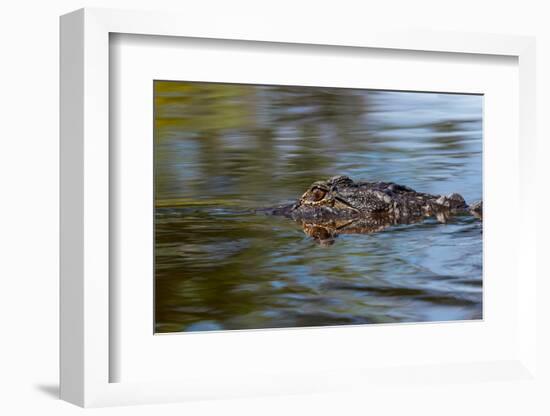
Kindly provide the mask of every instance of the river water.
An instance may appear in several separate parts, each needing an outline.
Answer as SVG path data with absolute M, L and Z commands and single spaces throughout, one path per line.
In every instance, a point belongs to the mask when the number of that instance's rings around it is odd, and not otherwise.
M 155 82 L 155 176 L 156 198 L 155 227 L 155 319 L 157 332 L 169 332 L 482 319 L 482 223 L 470 216 L 457 217 L 444 224 L 431 219 L 415 224 L 392 226 L 378 233 L 339 235 L 331 246 L 319 245 L 292 220 L 255 213 L 255 209 L 295 201 L 313 181 L 343 174 L 357 180 L 398 182 L 419 191 L 437 194 L 461 193 L 469 203 L 482 199 L 482 96 L 470 95 L 375 91 L 342 89 L 171 82 Z

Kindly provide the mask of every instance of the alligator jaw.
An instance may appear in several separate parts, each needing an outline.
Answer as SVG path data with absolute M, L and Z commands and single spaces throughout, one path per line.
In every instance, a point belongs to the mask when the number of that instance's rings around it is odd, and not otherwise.
M 353 220 L 361 217 L 361 212 L 355 208 L 347 206 L 343 209 L 339 207 L 321 206 L 312 208 L 310 207 L 297 204 L 292 209 L 289 216 L 295 220 L 314 222 L 316 223 L 337 220 Z

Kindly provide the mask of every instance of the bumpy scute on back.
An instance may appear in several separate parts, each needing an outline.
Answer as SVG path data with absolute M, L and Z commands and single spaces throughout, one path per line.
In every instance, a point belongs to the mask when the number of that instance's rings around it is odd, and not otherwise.
M 407 186 L 389 182 L 371 182 L 361 181 L 355 182 L 347 176 L 336 176 L 325 180 L 317 181 L 310 185 L 295 203 L 262 211 L 274 215 L 281 215 L 291 218 L 300 224 L 306 234 L 322 245 L 331 245 L 338 234 L 360 234 L 379 232 L 392 225 L 418 222 L 427 217 L 434 217 L 440 222 L 445 223 L 454 215 L 471 215 L 481 219 L 482 215 L 482 201 L 476 202 L 469 206 L 460 194 L 437 195 L 419 192 Z

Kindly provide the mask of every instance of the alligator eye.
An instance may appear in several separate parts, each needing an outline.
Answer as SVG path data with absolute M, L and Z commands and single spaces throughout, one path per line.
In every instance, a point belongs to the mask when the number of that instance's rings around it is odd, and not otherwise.
M 309 200 L 313 202 L 317 202 L 323 199 L 327 192 L 325 190 L 315 187 L 317 188 L 312 189 L 309 196 L 308 197 Z

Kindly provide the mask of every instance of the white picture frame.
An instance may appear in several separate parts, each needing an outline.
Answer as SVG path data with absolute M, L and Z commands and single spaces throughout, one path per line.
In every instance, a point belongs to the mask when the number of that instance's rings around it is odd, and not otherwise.
M 110 258 L 110 171 L 113 167 L 109 149 L 109 49 L 109 35 L 115 33 L 177 37 L 275 42 L 284 44 L 327 45 L 337 47 L 376 48 L 460 54 L 504 55 L 518 58 L 519 67 L 520 213 L 533 204 L 532 177 L 535 167 L 535 43 L 533 38 L 503 35 L 367 30 L 363 29 L 329 34 L 322 29 L 306 31 L 251 22 L 250 27 L 239 27 L 238 33 L 229 22 L 220 21 L 213 25 L 204 25 L 200 19 L 193 21 L 174 14 L 100 9 L 83 9 L 61 17 L 61 341 L 61 398 L 82 407 L 180 401 L 198 398 L 234 397 L 264 394 L 321 392 L 342 389 L 341 378 L 349 378 L 358 387 L 411 378 L 411 368 L 402 371 L 386 367 L 368 371 L 333 368 L 324 378 L 315 373 L 299 374 L 283 373 L 263 379 L 243 381 L 230 374 L 223 374 L 215 381 L 206 377 L 175 381 L 111 382 L 110 367 L 117 358 L 110 346 L 110 311 L 113 307 L 109 277 L 112 265 Z M 517 296 L 517 313 L 519 328 L 517 353 L 505 360 L 457 364 L 423 365 L 419 362 L 412 377 L 421 380 L 433 380 L 435 374 L 453 380 L 481 382 L 474 374 L 479 371 L 509 380 L 521 380 L 536 377 L 536 322 L 535 215 L 520 215 L 518 227 L 517 255 L 522 277 Z M 302 336 L 312 337 L 311 331 Z

